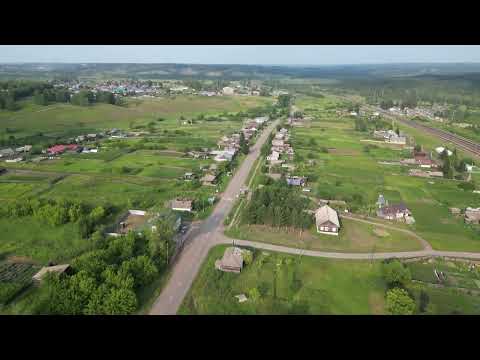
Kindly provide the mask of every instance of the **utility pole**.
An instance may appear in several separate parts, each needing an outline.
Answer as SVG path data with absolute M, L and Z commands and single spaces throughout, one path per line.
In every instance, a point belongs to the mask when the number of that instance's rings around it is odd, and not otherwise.
M 375 243 L 372 247 L 372 248 L 370 261 L 372 266 L 374 259 L 375 247 L 376 249 Z

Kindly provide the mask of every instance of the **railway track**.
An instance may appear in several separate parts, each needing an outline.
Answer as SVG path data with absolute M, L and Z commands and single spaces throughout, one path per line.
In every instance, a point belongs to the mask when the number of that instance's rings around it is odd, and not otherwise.
M 381 113 L 383 115 L 387 118 L 393 119 L 408 126 L 421 130 L 430 134 L 442 140 L 452 143 L 460 149 L 465 151 L 479 158 L 480 158 L 480 144 L 477 143 L 471 140 L 444 130 L 439 129 L 426 126 L 404 118 L 398 115 L 393 115 L 387 111 L 382 109 L 377 108 L 370 105 L 364 105 L 365 107 L 372 111 Z M 335 95 L 335 97 L 345 100 L 350 101 L 351 99 L 345 96 Z
M 480 144 L 473 141 L 447 131 L 439 129 L 426 126 L 422 124 L 417 123 L 413 121 L 405 119 L 399 116 L 395 116 L 391 115 L 384 111 L 380 112 L 388 117 L 393 118 L 401 123 L 423 131 L 431 134 L 445 141 L 447 141 L 468 152 L 476 156 L 480 157 Z

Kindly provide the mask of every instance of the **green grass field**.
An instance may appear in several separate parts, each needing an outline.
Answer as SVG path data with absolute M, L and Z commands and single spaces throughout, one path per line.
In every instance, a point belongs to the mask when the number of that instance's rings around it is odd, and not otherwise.
M 384 295 L 385 286 L 379 272 L 379 263 L 348 261 L 337 261 L 272 253 L 266 256 L 260 251 L 256 251 L 253 263 L 245 267 L 241 274 L 225 273 L 214 269 L 214 261 L 222 256 L 226 246 L 219 246 L 212 249 L 199 274 L 180 308 L 179 314 L 380 314 L 384 313 Z M 255 287 L 261 295 L 258 302 L 249 301 L 240 304 L 234 296 L 244 293 L 249 297 L 249 293 Z
M 339 315 L 348 314 L 385 314 L 385 293 L 387 289 L 381 273 L 381 263 L 377 261 L 336 260 L 284 254 L 254 250 L 254 259 L 252 263 L 245 266 L 240 274 L 222 272 L 214 268 L 214 261 L 222 256 L 226 246 L 217 246 L 211 250 L 180 309 L 178 314 L 206 314 L 210 315 L 231 314 L 331 314 Z M 406 289 L 415 300 L 417 307 L 415 314 L 435 314 L 439 315 L 456 314 L 480 314 L 480 295 L 461 291 L 454 287 L 435 288 L 423 283 L 411 282 Z M 406 265 L 411 269 L 413 279 L 419 278 L 420 269 L 431 274 L 434 264 L 423 265 L 421 260 Z M 427 293 L 429 299 L 425 312 L 420 310 L 420 295 L 422 291 Z M 250 299 L 240 304 L 234 296 L 244 294 Z M 260 295 L 258 301 L 251 297 L 252 289 L 256 289 Z M 451 268 L 448 276 L 453 274 Z
M 98 104 L 88 107 L 84 107 L 67 104 L 54 104 L 47 106 L 34 105 L 31 101 L 21 101 L 22 110 L 15 111 L 0 111 L 0 135 L 8 128 L 12 130 L 15 137 L 21 137 L 41 133 L 54 136 L 66 133 L 86 133 L 96 130 L 116 128 L 127 129 L 132 126 L 141 126 L 160 117 L 167 119 L 171 126 L 176 126 L 178 118 L 182 115 L 187 118 L 200 114 L 213 115 L 226 111 L 233 112 L 244 110 L 245 108 L 257 106 L 271 102 L 270 98 L 250 97 L 210 97 L 188 96 L 178 96 L 174 98 L 147 99 L 139 101 L 127 101 L 128 106 L 118 106 L 106 104 Z
M 21 256 L 30 258 L 40 264 L 44 264 L 51 260 L 57 261 L 67 260 L 87 249 L 91 246 L 88 240 L 83 239 L 79 236 L 76 224 L 68 224 L 56 227 L 52 227 L 32 217 L 27 217 L 16 219 L 0 219 L 0 227 L 2 230 L 0 236 L 0 254 L 7 256 Z
M 379 227 L 346 219 L 342 219 L 342 226 L 338 236 L 318 234 L 314 228 L 301 234 L 299 231 L 287 231 L 266 226 L 260 225 L 241 225 L 237 227 L 233 227 L 226 233 L 231 237 L 235 238 L 269 243 L 312 250 L 348 252 L 368 252 L 407 251 L 420 250 L 422 247 L 418 240 L 412 236 L 399 231 L 392 230 Z

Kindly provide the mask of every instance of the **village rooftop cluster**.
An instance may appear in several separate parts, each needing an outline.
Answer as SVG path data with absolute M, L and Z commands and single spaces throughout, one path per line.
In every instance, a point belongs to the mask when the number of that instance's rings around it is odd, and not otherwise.
M 259 95 L 277 96 L 288 93 L 286 91 L 278 90 L 269 90 L 259 85 L 242 85 L 235 81 L 229 82 L 228 86 L 224 86 L 220 88 L 202 83 L 201 89 L 196 90 L 183 81 L 173 81 L 169 80 L 163 81 L 153 81 L 149 80 L 145 81 L 137 80 L 110 80 L 92 83 L 85 81 L 64 81 L 56 80 L 53 85 L 56 88 L 67 88 L 72 94 L 76 94 L 83 90 L 90 90 L 94 95 L 98 92 L 110 92 L 117 96 L 140 97 L 158 97 L 173 94 L 195 95 L 202 96 L 231 96 L 235 95 L 244 96 L 261 96 Z

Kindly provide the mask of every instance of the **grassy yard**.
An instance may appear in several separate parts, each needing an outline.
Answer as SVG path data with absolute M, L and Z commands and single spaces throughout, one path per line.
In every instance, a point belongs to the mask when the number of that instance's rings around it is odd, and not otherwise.
M 418 240 L 412 236 L 399 231 L 377 227 L 373 225 L 358 222 L 342 218 L 341 223 L 342 227 L 338 236 L 318 234 L 314 228 L 301 234 L 297 231 L 287 231 L 262 225 L 241 225 L 230 229 L 227 234 L 234 238 L 263 242 L 292 247 L 298 247 L 313 250 L 349 252 L 370 252 L 405 251 L 420 250 L 422 247 Z
M 212 249 L 199 274 L 180 309 L 179 314 L 380 314 L 384 313 L 384 296 L 385 286 L 379 272 L 379 263 L 351 261 L 331 261 L 327 259 L 321 259 L 280 254 L 270 252 L 266 255 L 260 251 L 255 252 L 253 263 L 245 267 L 241 274 L 224 273 L 214 269 L 214 261 L 222 256 L 226 246 L 219 246 Z M 234 296 L 243 293 L 248 297 L 254 287 L 260 292 L 260 300 L 255 302 L 250 299 L 246 302 L 240 304 Z

